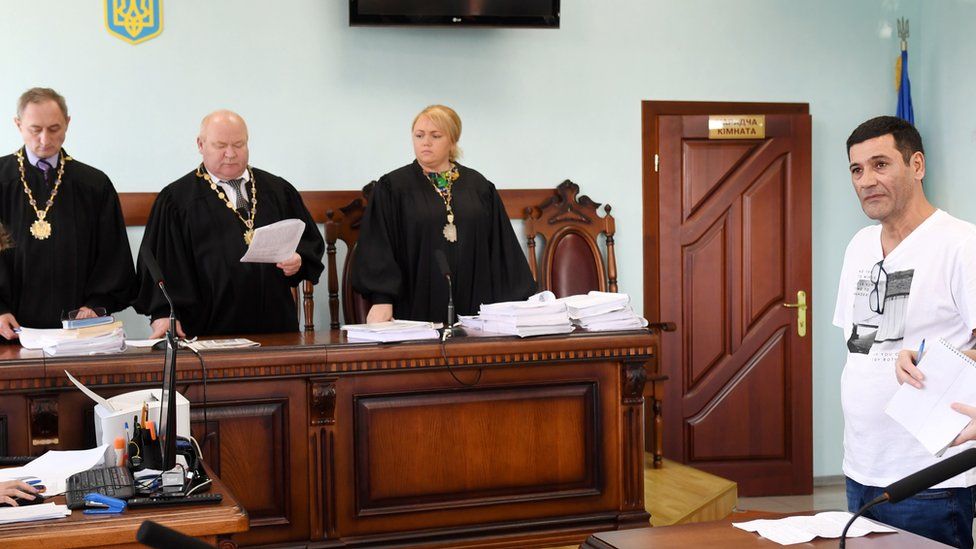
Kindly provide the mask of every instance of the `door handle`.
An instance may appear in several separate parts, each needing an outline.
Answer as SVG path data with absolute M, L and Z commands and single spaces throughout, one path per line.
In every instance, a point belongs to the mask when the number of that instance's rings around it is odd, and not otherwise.
M 783 303 L 782 305 L 787 308 L 793 308 L 797 309 L 797 333 L 799 337 L 805 337 L 807 330 L 806 316 L 807 304 L 806 292 L 800 289 L 797 293 L 797 303 Z

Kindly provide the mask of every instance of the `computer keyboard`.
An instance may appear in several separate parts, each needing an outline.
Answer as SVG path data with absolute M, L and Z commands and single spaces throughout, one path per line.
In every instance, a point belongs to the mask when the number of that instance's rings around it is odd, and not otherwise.
M 94 492 L 121 499 L 128 499 L 135 495 L 134 479 L 130 471 L 125 467 L 114 466 L 114 467 L 95 468 L 72 475 L 67 479 L 67 489 L 66 493 L 67 505 L 69 509 L 80 509 L 85 507 L 84 500 L 85 495 Z

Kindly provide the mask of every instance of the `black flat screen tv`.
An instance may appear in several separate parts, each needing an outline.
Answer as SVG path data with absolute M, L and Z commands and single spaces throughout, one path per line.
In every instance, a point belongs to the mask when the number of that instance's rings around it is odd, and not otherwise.
M 559 0 L 350 0 L 350 26 L 483 26 L 508 27 L 559 28 Z

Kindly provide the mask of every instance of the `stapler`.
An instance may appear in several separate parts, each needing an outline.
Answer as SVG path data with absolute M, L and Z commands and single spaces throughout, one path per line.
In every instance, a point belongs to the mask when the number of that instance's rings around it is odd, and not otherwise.
M 124 512 L 128 504 L 124 500 L 93 492 L 85 495 L 83 499 L 86 509 L 82 512 L 85 514 L 116 514 Z

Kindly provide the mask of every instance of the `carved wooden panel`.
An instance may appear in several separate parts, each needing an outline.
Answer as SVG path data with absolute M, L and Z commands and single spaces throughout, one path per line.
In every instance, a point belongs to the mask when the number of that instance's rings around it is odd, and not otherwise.
M 210 402 L 207 411 L 207 419 L 210 426 L 211 440 L 206 444 L 205 457 L 215 472 L 233 492 L 249 514 L 252 528 L 270 524 L 288 524 L 287 481 L 286 466 L 288 462 L 287 428 L 287 399 L 259 401 L 242 400 Z M 192 414 L 195 435 L 203 435 L 203 412 L 198 408 Z
M 356 472 L 356 492 L 360 515 L 438 510 L 516 500 L 541 500 L 599 492 L 599 454 L 596 444 L 596 387 L 591 383 L 454 392 L 426 392 L 358 397 L 354 404 Z M 525 456 L 534 456 L 535 464 L 521 463 Z
M 743 291 L 743 323 L 750 329 L 770 307 L 779 307 L 785 297 L 785 256 L 784 252 L 785 232 L 785 192 L 786 188 L 785 157 L 781 157 L 770 165 L 743 195 L 743 239 L 742 279 Z
M 682 187 L 682 208 L 683 220 L 690 218 L 699 208 L 724 182 L 758 145 L 754 142 L 717 143 L 712 141 L 697 141 L 689 140 L 682 143 L 684 150 L 682 169 L 683 178 Z
M 729 273 L 727 259 L 728 237 L 728 217 L 722 217 L 697 241 L 682 250 L 685 276 L 684 285 L 686 311 L 683 317 L 684 331 L 688 339 L 687 352 L 690 378 L 685 381 L 688 387 L 692 387 L 720 360 L 727 354 L 729 330 L 727 322 Z
M 785 458 L 789 442 L 788 422 L 790 415 L 786 371 L 788 351 L 784 330 L 780 330 L 764 345 L 727 385 L 726 390 L 720 393 L 697 414 L 688 420 L 687 431 L 690 442 L 690 461 Z

